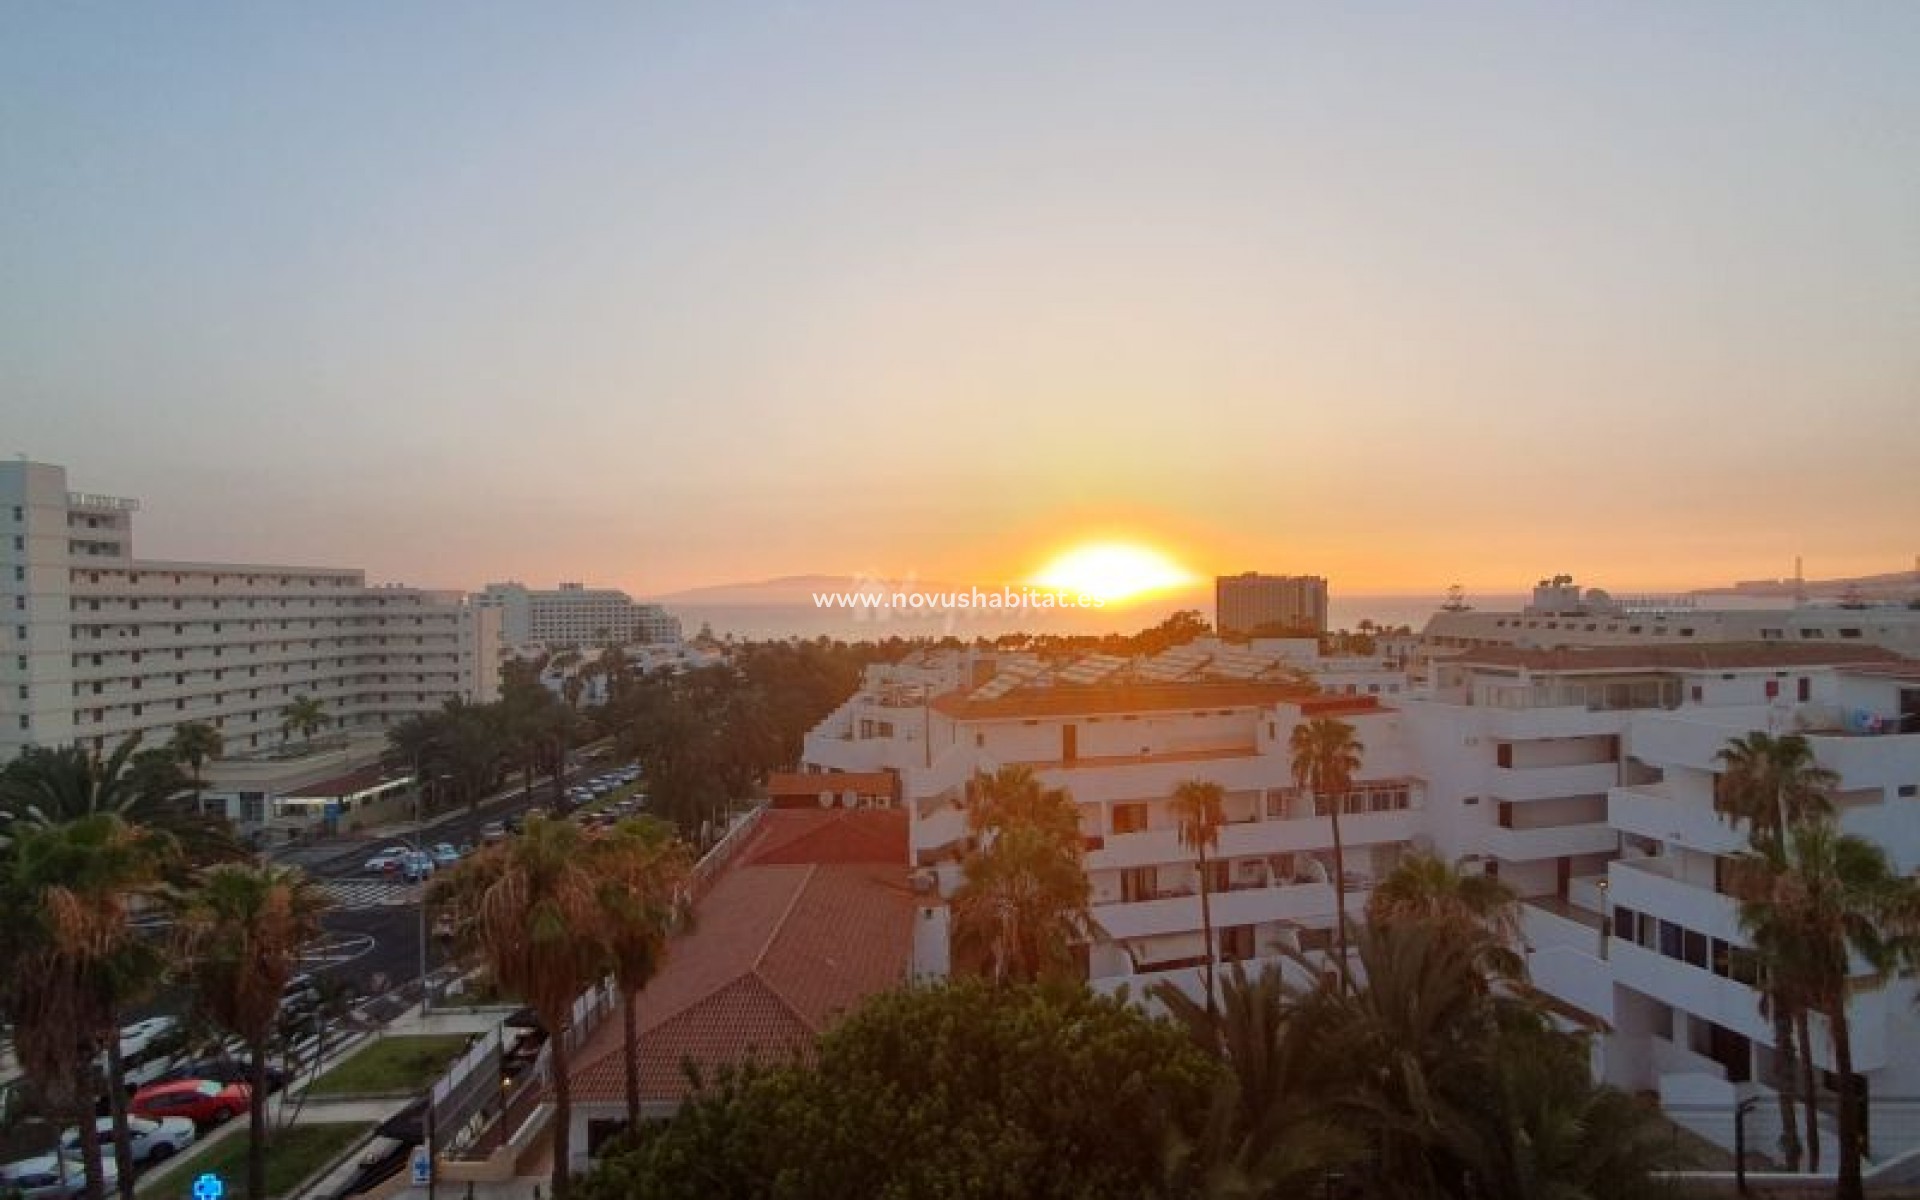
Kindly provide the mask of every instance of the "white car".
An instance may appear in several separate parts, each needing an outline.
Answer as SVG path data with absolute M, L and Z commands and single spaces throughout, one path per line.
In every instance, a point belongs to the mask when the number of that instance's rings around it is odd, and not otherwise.
M 398 871 L 406 861 L 409 851 L 401 847 L 389 847 L 380 851 L 365 863 L 363 869 L 366 873 L 384 874 Z
M 85 1171 L 78 1156 L 48 1154 L 0 1166 L 0 1193 L 16 1193 L 25 1200 L 67 1200 L 86 1194 Z M 110 1154 L 102 1154 L 103 1181 L 110 1187 L 117 1186 L 117 1160 Z
M 197 1138 L 194 1123 L 183 1118 L 156 1119 L 128 1116 L 129 1139 L 132 1161 L 142 1165 L 160 1162 L 192 1145 Z M 111 1117 L 101 1117 L 95 1122 L 103 1156 L 113 1156 L 113 1122 Z M 77 1127 L 66 1131 L 61 1140 L 61 1151 L 76 1162 L 80 1161 L 81 1133 Z

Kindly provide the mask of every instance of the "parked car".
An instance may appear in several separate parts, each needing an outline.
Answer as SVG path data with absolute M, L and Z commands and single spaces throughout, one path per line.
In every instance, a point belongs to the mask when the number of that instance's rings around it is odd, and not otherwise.
M 492 844 L 503 840 L 509 835 L 507 825 L 503 822 L 496 821 L 487 823 L 481 828 L 480 835 L 483 844 Z
M 459 862 L 462 853 L 452 844 L 443 842 L 434 846 L 431 853 L 436 865 L 440 867 L 449 867 Z
M 177 1017 L 158 1016 L 131 1023 L 121 1029 L 119 1046 L 122 1076 L 129 1092 L 154 1081 L 181 1058 L 186 1048 L 187 1034 Z M 103 1070 L 106 1066 L 106 1057 L 103 1052 L 98 1061 Z
M 133 1163 L 144 1165 L 163 1161 L 194 1143 L 197 1137 L 193 1121 L 175 1117 L 158 1120 L 128 1117 L 129 1144 Z M 96 1119 L 95 1125 L 103 1155 L 113 1155 L 114 1122 L 111 1117 Z M 81 1162 L 81 1129 L 69 1128 L 62 1136 L 59 1151 Z
M 408 882 L 421 882 L 431 877 L 436 871 L 436 860 L 430 853 L 420 852 L 407 856 L 402 867 L 403 878 Z
M 251 1080 L 251 1069 L 248 1063 L 237 1059 L 208 1058 L 186 1063 L 169 1071 L 153 1082 L 157 1084 L 197 1080 L 206 1080 L 224 1084 L 232 1083 L 249 1084 Z M 277 1092 L 284 1087 L 287 1079 L 286 1072 L 270 1064 L 266 1070 L 266 1082 L 268 1093 Z
M 149 1086 L 136 1093 L 129 1105 L 131 1114 L 154 1119 L 181 1117 L 200 1125 L 221 1123 L 248 1109 L 251 1092 L 245 1083 L 224 1083 L 202 1079 Z
M 86 1191 L 85 1172 L 80 1157 L 51 1153 L 0 1166 L 0 1194 L 17 1194 L 25 1200 L 63 1200 L 84 1195 Z M 109 1154 L 102 1154 L 103 1179 L 110 1188 L 117 1185 L 117 1159 Z
M 292 976 L 283 987 L 280 1002 L 281 1011 L 305 1011 L 318 1007 L 321 1001 L 320 992 L 312 977 L 306 974 Z
M 408 852 L 404 847 L 393 846 L 381 850 L 365 863 L 363 869 L 366 873 L 379 874 L 391 874 L 397 872 L 405 862 Z

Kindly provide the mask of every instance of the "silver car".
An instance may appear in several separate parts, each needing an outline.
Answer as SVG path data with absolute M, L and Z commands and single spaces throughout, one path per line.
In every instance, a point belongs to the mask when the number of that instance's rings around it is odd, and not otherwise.
M 0 1193 L 16 1192 L 25 1200 L 70 1200 L 86 1193 L 85 1170 L 79 1157 L 56 1153 L 0 1165 Z M 117 1185 L 117 1161 L 112 1155 L 102 1154 L 103 1177 L 108 1188 Z
M 196 1136 L 195 1124 L 183 1118 L 156 1119 L 128 1116 L 129 1141 L 132 1160 L 142 1165 L 161 1162 L 195 1143 Z M 113 1154 L 113 1121 L 111 1117 L 101 1117 L 96 1122 L 96 1129 L 105 1157 Z M 81 1134 L 78 1128 L 67 1129 L 61 1140 L 61 1152 L 80 1162 Z

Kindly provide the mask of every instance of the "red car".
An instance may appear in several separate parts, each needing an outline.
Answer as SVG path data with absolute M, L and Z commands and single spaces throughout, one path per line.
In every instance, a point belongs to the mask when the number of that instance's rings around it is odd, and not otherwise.
M 153 1085 L 140 1089 L 133 1097 L 128 1108 L 132 1114 L 156 1120 L 172 1117 L 184 1117 L 200 1125 L 220 1123 L 249 1110 L 250 1088 L 244 1083 L 224 1083 L 201 1079 Z

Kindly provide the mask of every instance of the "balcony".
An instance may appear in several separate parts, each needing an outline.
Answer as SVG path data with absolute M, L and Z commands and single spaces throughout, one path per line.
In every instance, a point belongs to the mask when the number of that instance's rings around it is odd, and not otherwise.
M 1746 836 L 1711 807 L 1710 803 L 1678 801 L 1668 796 L 1663 783 L 1611 788 L 1608 794 L 1608 822 L 1621 831 L 1715 855 L 1735 853 L 1747 847 Z
M 1484 843 L 1485 852 L 1508 862 L 1518 862 L 1614 852 L 1618 847 L 1618 831 L 1604 821 L 1529 828 L 1493 827 L 1486 832 Z
M 1565 766 L 1533 767 L 1493 767 L 1488 769 L 1488 790 L 1497 800 L 1526 801 L 1603 793 L 1620 782 L 1618 764 L 1606 762 Z
M 1849 790 L 1865 788 L 1883 789 L 1914 782 L 1914 766 L 1920 759 L 1920 733 L 1894 733 L 1874 735 L 1852 735 L 1832 733 L 1809 734 L 1818 762 L 1840 774 L 1842 788 Z
M 1609 963 L 1599 955 L 1602 947 L 1602 921 L 1598 915 L 1553 897 L 1529 899 L 1521 905 L 1522 936 L 1530 951 L 1527 970 L 1534 985 L 1559 1000 L 1603 1021 L 1613 1021 L 1613 977 Z
M 1768 729 L 1771 710 L 1764 706 L 1688 709 L 1685 714 L 1648 714 L 1632 722 L 1625 750 L 1645 763 L 1658 767 L 1682 766 L 1715 773 L 1721 768 L 1717 757 L 1730 740 L 1754 729 Z
M 1623 732 L 1628 718 L 1626 713 L 1615 711 L 1595 711 L 1582 706 L 1545 706 L 1534 708 L 1488 708 L 1487 713 L 1487 734 L 1496 739 L 1516 741 L 1615 734 Z
M 1220 859 L 1263 857 L 1267 855 L 1331 849 L 1332 841 L 1330 817 L 1307 817 L 1226 825 L 1220 831 L 1219 847 L 1211 856 Z M 1194 854 L 1181 844 L 1175 829 L 1159 829 L 1107 836 L 1103 847 L 1086 855 L 1087 870 L 1113 869 L 1191 861 Z M 1414 808 L 1341 816 L 1342 840 L 1347 848 L 1409 841 L 1418 831 L 1419 810 Z
M 1245 888 L 1211 893 L 1209 897 L 1213 928 L 1283 921 L 1330 924 L 1335 905 L 1331 884 L 1307 883 Z M 1196 894 L 1137 901 L 1094 905 L 1090 912 L 1103 930 L 1116 940 L 1195 932 L 1202 928 L 1200 899 Z M 1363 914 L 1369 889 L 1349 885 L 1346 898 L 1349 915 L 1357 917 Z

